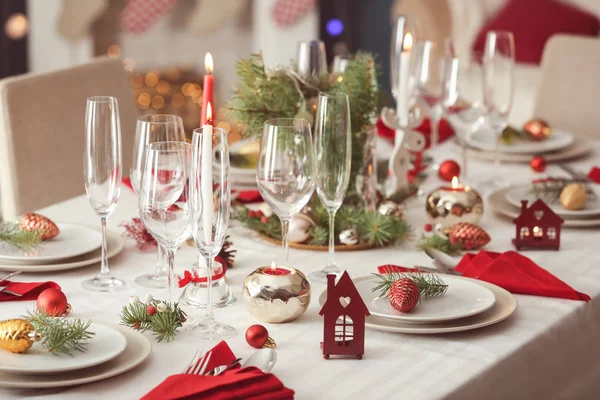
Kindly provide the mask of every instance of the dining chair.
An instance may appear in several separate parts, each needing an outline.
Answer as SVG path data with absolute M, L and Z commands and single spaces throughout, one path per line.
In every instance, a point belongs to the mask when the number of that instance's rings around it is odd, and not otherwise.
M 5 220 L 10 220 L 20 215 L 85 193 L 83 174 L 83 150 L 85 134 L 84 122 L 87 97 L 101 95 L 115 96 L 119 101 L 122 141 L 123 171 L 129 171 L 138 112 L 128 74 L 123 68 L 121 60 L 102 57 L 89 63 L 53 72 L 38 74 L 29 74 L 0 80 L 0 216 Z
M 546 120 L 550 125 L 570 132 L 580 139 L 587 140 L 600 139 L 600 114 L 597 109 L 600 102 L 600 39 L 570 35 L 560 34 L 549 39 L 544 48 L 541 65 L 541 76 L 535 101 L 533 116 Z

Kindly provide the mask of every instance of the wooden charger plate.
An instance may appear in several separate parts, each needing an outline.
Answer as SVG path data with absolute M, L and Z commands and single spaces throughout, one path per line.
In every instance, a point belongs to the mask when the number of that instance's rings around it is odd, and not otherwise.
M 361 244 L 349 245 L 335 245 L 335 252 L 344 251 L 355 251 L 366 250 L 376 248 L 376 244 L 360 243 Z M 305 250 L 318 251 L 328 251 L 328 246 L 320 245 L 313 245 L 300 243 L 296 243 L 290 242 L 289 245 L 290 248 Z M 258 233 L 258 236 L 263 239 L 274 244 L 281 246 L 282 244 L 281 240 L 274 239 L 263 234 Z

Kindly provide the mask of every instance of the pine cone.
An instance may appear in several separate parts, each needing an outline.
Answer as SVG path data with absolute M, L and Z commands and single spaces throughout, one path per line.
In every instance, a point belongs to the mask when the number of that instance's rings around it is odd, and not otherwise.
M 388 295 L 389 303 L 398 311 L 403 312 L 407 312 L 413 309 L 419 301 L 419 289 L 416 283 L 412 280 L 408 278 L 403 278 L 396 281 L 391 285 Z
M 38 214 L 32 213 L 28 213 L 23 216 L 19 223 L 20 228 L 32 232 L 37 231 L 42 235 L 41 240 L 44 241 L 52 239 L 58 235 L 60 231 L 56 224 L 46 217 Z
M 451 243 L 458 245 L 467 250 L 476 249 L 483 247 L 491 241 L 490 236 L 482 229 L 478 225 L 462 222 L 457 224 L 456 224 L 451 227 L 448 235 Z
M 236 250 L 229 248 L 233 245 L 229 235 L 227 235 L 225 239 L 224 243 L 220 251 L 217 256 L 223 262 L 227 270 L 233 267 Z

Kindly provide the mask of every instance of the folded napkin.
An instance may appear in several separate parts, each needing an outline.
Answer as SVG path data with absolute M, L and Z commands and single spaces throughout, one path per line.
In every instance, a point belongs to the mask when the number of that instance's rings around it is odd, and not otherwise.
M 508 251 L 504 253 L 489 252 L 482 250 L 477 254 L 465 254 L 455 269 L 465 277 L 474 278 L 494 284 L 516 294 L 526 294 L 547 297 L 552 297 L 576 300 L 589 301 L 590 297 L 586 294 L 578 292 L 536 264 L 528 258 L 514 251 Z M 407 272 L 407 268 L 390 265 L 384 265 L 377 268 L 380 273 Z
M 262 202 L 263 200 L 258 190 L 248 190 L 246 191 L 239 191 L 235 201 L 237 201 L 241 203 L 251 203 Z
M 442 119 L 438 126 L 438 130 L 439 138 L 438 143 L 441 143 L 454 135 L 454 131 L 450 123 L 446 120 Z M 430 148 L 431 123 L 429 118 L 426 118 L 415 130 L 421 133 L 425 136 L 426 140 L 426 148 Z M 393 141 L 395 137 L 395 131 L 387 127 L 379 117 L 377 124 L 377 128 L 379 136 L 387 139 Z
M 266 374 L 254 367 L 242 368 L 235 368 L 216 376 L 208 376 L 185 374 L 180 374 L 169 376 L 158 386 L 144 396 L 142 400 L 208 399 L 213 400 L 232 400 L 236 399 L 253 400 L 282 400 L 293 399 L 294 391 L 285 387 L 279 379 L 272 374 Z M 213 369 L 218 366 L 231 364 L 236 358 L 225 341 L 222 341 L 211 350 L 211 356 L 206 371 Z
M 588 178 L 594 182 L 600 184 L 600 168 L 598 167 L 592 167 L 589 173 L 588 174 Z
M 0 302 L 5 301 L 15 301 L 36 300 L 40 293 L 46 289 L 51 288 L 61 289 L 57 283 L 51 281 L 45 282 L 22 282 L 4 281 L 0 281 L 0 286 L 4 287 L 6 284 L 6 290 L 15 293 L 21 294 L 21 296 L 17 296 L 0 291 Z

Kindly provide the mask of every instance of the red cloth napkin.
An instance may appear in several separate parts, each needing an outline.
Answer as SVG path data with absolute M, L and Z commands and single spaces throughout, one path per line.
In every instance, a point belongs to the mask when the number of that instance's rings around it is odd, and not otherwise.
M 494 284 L 516 294 L 524 294 L 578 300 L 589 301 L 590 297 L 586 294 L 578 292 L 536 264 L 528 258 L 514 251 L 508 251 L 504 253 L 489 252 L 482 250 L 477 254 L 465 254 L 455 269 L 465 277 L 474 278 Z M 391 265 L 384 265 L 377 268 L 380 273 L 401 272 L 407 272 L 407 268 Z
M 250 190 L 246 191 L 240 191 L 236 199 L 236 200 L 241 203 L 249 203 L 262 202 L 263 200 L 258 190 Z
M 236 368 L 217 376 L 207 376 L 184 374 L 180 374 L 169 376 L 158 386 L 144 396 L 141 400 L 209 399 L 214 400 L 232 400 L 236 399 L 255 400 L 282 400 L 293 399 L 294 391 L 285 387 L 281 381 L 272 374 L 266 374 L 254 367 L 249 367 L 244 369 Z M 231 364 L 235 360 L 235 356 L 225 341 L 222 341 L 211 350 L 211 356 L 206 371 L 213 369 L 218 366 Z
M 36 300 L 40 293 L 46 289 L 51 288 L 62 289 L 57 283 L 51 281 L 45 282 L 23 282 L 1 281 L 0 286 L 7 285 L 6 290 L 23 295 L 21 296 L 17 296 L 3 292 L 0 292 L 0 302 L 7 301 L 15 301 Z
M 588 178 L 592 180 L 594 182 L 600 184 L 600 168 L 598 167 L 592 167 L 592 168 L 588 174 Z
M 439 138 L 438 143 L 441 143 L 454 135 L 454 131 L 452 127 L 448 121 L 442 118 L 438 127 L 439 133 Z M 376 124 L 378 132 L 380 136 L 389 140 L 393 142 L 395 137 L 395 131 L 387 127 L 379 117 Z M 425 136 L 426 140 L 426 148 L 430 148 L 431 123 L 429 118 L 426 118 L 415 130 L 421 133 Z

